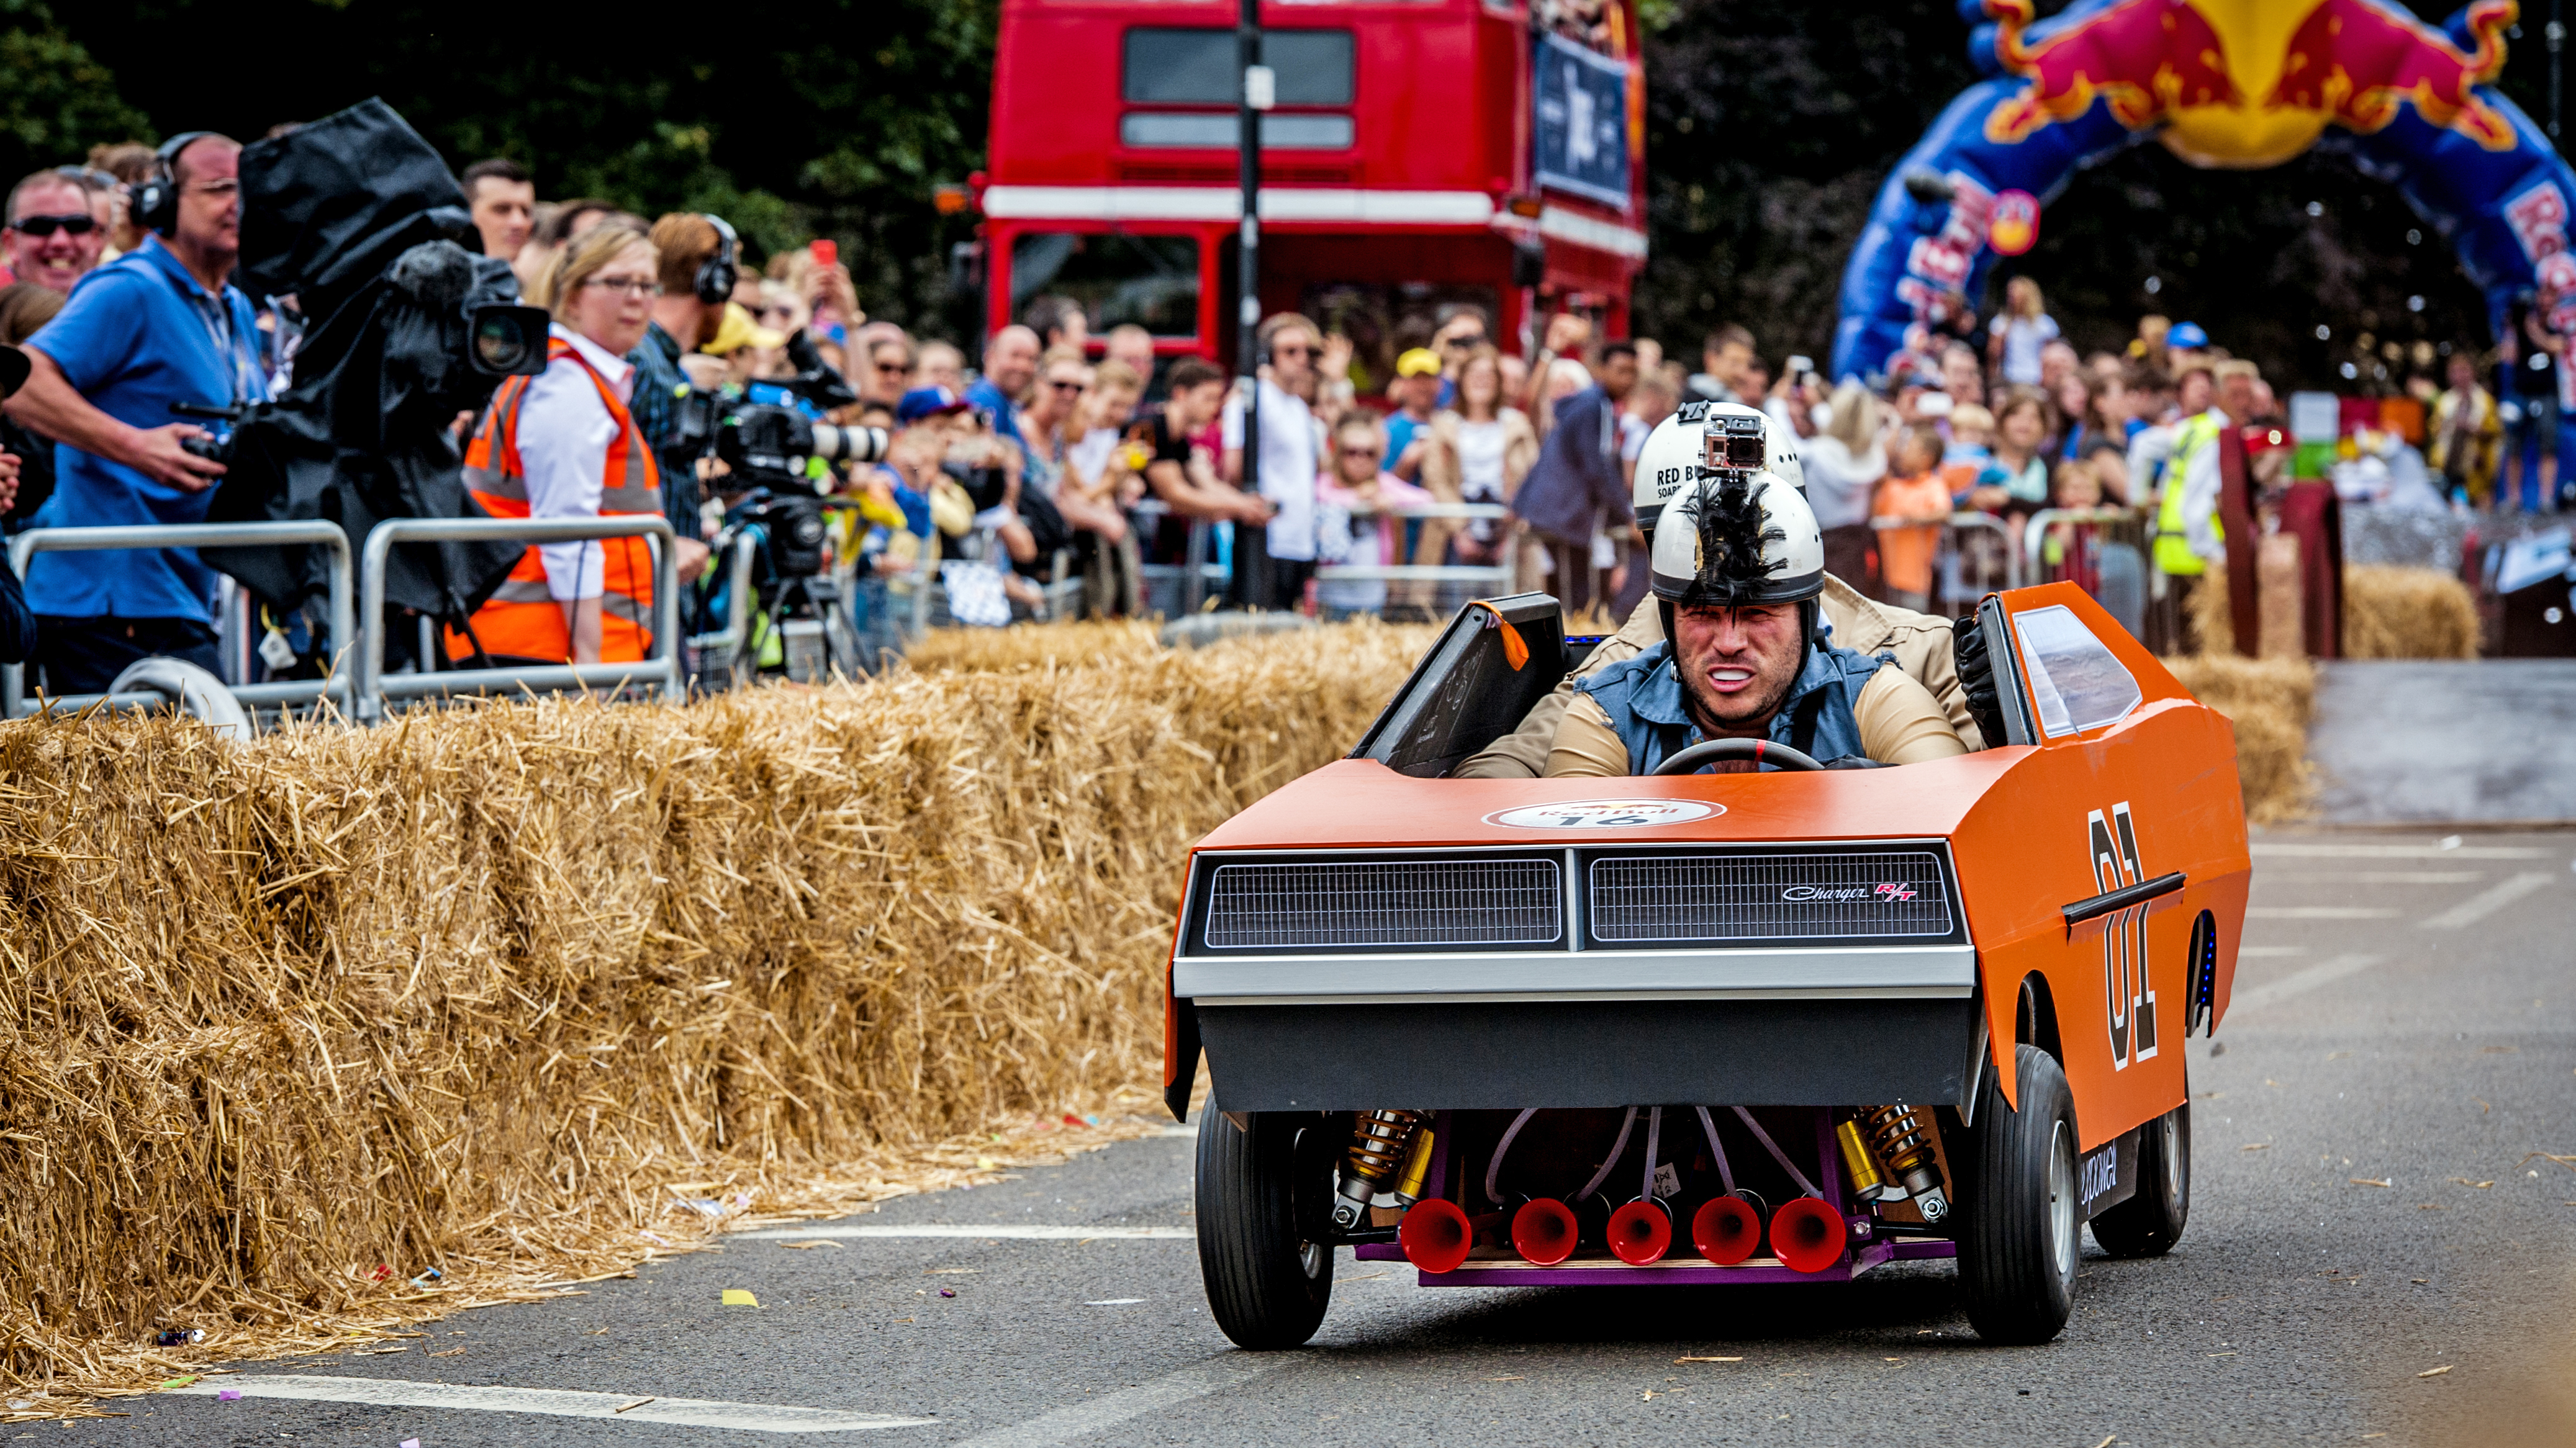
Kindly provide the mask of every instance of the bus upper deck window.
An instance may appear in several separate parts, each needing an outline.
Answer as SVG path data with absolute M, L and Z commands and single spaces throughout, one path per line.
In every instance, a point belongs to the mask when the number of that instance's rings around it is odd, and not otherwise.
M 1130 103 L 1233 106 L 1238 100 L 1237 38 L 1233 29 L 1136 27 L 1124 34 L 1123 99 Z M 1353 33 L 1347 30 L 1273 29 L 1263 32 L 1264 62 L 1277 73 L 1277 104 L 1284 106 L 1347 106 L 1354 101 L 1355 44 Z

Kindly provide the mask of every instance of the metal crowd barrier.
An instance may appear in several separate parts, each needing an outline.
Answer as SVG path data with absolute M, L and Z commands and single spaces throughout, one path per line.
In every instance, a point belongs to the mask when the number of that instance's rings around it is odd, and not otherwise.
M 1323 565 L 1315 570 L 1318 604 L 1338 612 L 1417 613 L 1432 621 L 1449 615 L 1476 597 L 1512 593 L 1515 573 L 1508 548 L 1503 562 L 1492 565 L 1371 564 Z M 1509 521 L 1510 509 L 1498 504 L 1434 503 L 1402 507 L 1351 511 L 1353 519 Z M 1378 584 L 1374 603 L 1345 604 L 1337 600 L 1369 597 L 1365 592 L 1336 589 L 1333 585 L 1370 584 Z
M 2022 541 L 2004 518 L 1978 511 L 1957 511 L 1938 524 L 1888 517 L 1872 517 L 1871 526 L 1880 533 L 1938 526 L 1931 605 L 1935 611 L 1951 616 L 1972 609 L 1988 592 L 2021 587 L 2024 581 Z
M 353 625 L 351 549 L 343 529 L 326 519 L 218 524 L 154 525 L 30 529 L 9 539 L 9 565 L 22 579 L 35 552 L 319 544 L 330 549 L 329 612 L 332 658 L 338 660 L 362 640 L 362 632 Z M 30 700 L 24 694 L 24 666 L 0 665 L 0 717 L 21 718 L 49 705 L 63 709 L 80 709 L 103 701 L 111 708 L 159 708 L 173 702 L 157 691 Z M 230 692 L 247 709 L 290 707 L 330 698 L 347 705 L 353 688 L 347 667 L 330 667 L 323 679 L 238 684 Z
M 720 678 L 728 689 L 741 681 L 749 635 L 753 571 L 760 539 L 746 530 L 734 536 L 728 568 L 726 625 L 722 630 L 689 636 L 687 643 L 694 655 L 695 673 L 702 687 L 710 687 Z
M 354 713 L 362 723 L 379 722 L 390 700 L 491 691 L 564 691 L 618 688 L 637 683 L 656 686 L 665 701 L 683 698 L 675 534 L 668 520 L 657 515 L 619 515 L 611 517 L 552 519 L 396 519 L 377 524 L 364 545 L 363 594 Z M 617 538 L 650 537 L 655 564 L 651 655 L 644 661 L 448 670 L 388 676 L 384 672 L 384 577 L 391 549 L 398 543 L 495 540 L 532 544 Z
M 2150 566 L 2151 532 L 2148 513 L 2124 507 L 2098 507 L 2081 509 L 2045 509 L 2032 515 L 2025 523 L 2023 541 L 2024 581 L 2026 585 L 2071 580 L 2091 595 L 2135 638 L 2144 639 L 2154 580 Z
M 1212 593 L 1221 597 L 1230 582 L 1230 569 L 1212 561 L 1213 526 L 1205 519 L 1190 519 L 1182 564 L 1141 563 L 1138 569 L 1145 614 L 1177 618 L 1198 613 Z M 1157 499 L 1145 498 L 1129 508 L 1131 523 L 1140 530 L 1140 553 L 1147 538 L 1141 536 L 1158 530 L 1161 520 L 1171 515 L 1168 506 Z

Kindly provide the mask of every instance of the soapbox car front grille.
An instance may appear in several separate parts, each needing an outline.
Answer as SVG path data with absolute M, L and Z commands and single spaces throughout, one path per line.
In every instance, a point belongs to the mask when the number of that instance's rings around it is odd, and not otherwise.
M 1589 861 L 1588 934 L 1603 945 L 1900 937 L 1949 938 L 1955 929 L 1941 858 L 1929 851 L 1756 854 L 1638 854 L 1598 856 Z
M 1220 864 L 1211 872 L 1203 940 L 1215 949 L 1399 946 L 1547 945 L 1565 937 L 1562 869 L 1556 859 L 1472 857 L 1422 860 L 1340 860 Z

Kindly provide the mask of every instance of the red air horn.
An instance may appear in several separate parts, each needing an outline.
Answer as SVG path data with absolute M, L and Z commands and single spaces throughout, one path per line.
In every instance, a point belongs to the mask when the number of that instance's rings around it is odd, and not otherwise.
M 1844 1253 L 1848 1227 L 1841 1215 L 1825 1202 L 1815 1197 L 1801 1197 L 1785 1203 L 1771 1218 L 1770 1231 L 1774 1252 L 1786 1266 L 1803 1273 L 1817 1273 L 1833 1265 Z
M 1571 1256 L 1577 1244 L 1578 1234 L 1575 1213 L 1563 1202 L 1553 1198 L 1535 1198 L 1521 1206 L 1512 1218 L 1510 1233 L 1513 1246 L 1520 1256 L 1534 1265 L 1551 1266 L 1561 1263 Z
M 1693 1243 L 1704 1258 L 1715 1265 L 1732 1266 L 1747 1260 L 1757 1250 L 1762 1234 L 1762 1221 L 1758 1208 L 1738 1194 L 1716 1196 L 1701 1206 L 1694 1215 L 1691 1226 Z
M 1437 1197 L 1417 1201 L 1404 1215 L 1398 1229 L 1398 1241 L 1407 1259 L 1424 1272 L 1439 1274 L 1454 1270 L 1466 1260 L 1473 1242 L 1475 1224 L 1457 1204 Z
M 1671 1245 L 1673 1231 L 1670 1213 L 1658 1200 L 1642 1198 L 1620 1206 L 1609 1218 L 1606 1233 L 1608 1244 L 1619 1259 L 1630 1266 L 1648 1266 L 1662 1259 Z

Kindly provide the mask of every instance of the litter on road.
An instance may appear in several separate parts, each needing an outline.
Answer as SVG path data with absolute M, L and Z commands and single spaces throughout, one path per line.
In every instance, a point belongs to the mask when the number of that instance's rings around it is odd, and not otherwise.
M 754 1293 L 745 1289 L 723 1289 L 722 1294 L 722 1306 L 743 1306 L 756 1308 L 760 1306 Z

